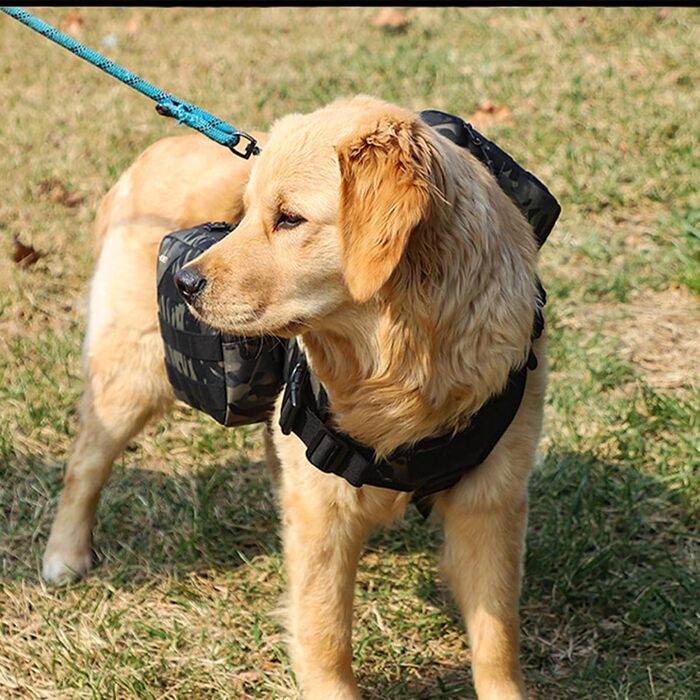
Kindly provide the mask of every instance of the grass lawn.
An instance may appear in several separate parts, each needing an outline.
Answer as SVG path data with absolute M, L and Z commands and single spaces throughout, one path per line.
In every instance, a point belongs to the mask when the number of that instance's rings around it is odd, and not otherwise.
M 541 254 L 541 275 L 548 292 L 551 374 L 540 463 L 531 483 L 531 510 L 521 609 L 524 671 L 534 699 L 694 700 L 700 697 L 699 395 L 700 378 L 699 11 L 691 8 L 407 9 L 408 25 L 394 30 L 372 26 L 378 8 L 332 9 L 38 8 L 38 17 L 80 33 L 78 38 L 158 85 L 248 130 L 263 129 L 289 111 L 309 111 L 336 97 L 366 91 L 412 109 L 439 108 L 468 118 L 545 182 L 562 203 L 563 215 Z M 75 433 L 86 294 L 93 258 L 91 223 L 100 198 L 137 154 L 155 139 L 187 130 L 156 115 L 152 103 L 5 16 L 0 16 L 0 272 L 0 698 L 294 698 L 295 691 L 276 608 L 284 586 L 277 517 L 266 478 L 257 428 L 228 430 L 184 407 L 145 431 L 118 461 L 99 508 L 95 540 L 102 561 L 85 581 L 62 590 L 45 587 L 38 573 L 70 442 Z M 396 528 L 374 534 L 360 563 L 354 631 L 355 669 L 367 699 L 473 698 L 463 626 L 436 571 L 441 534 L 412 511 Z M 45 255 L 25 268 L 13 262 L 14 236 Z

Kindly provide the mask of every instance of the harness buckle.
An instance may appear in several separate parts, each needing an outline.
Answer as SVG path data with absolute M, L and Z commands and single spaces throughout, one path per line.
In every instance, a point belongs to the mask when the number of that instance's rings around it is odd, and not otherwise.
M 314 436 L 307 446 L 306 455 L 307 459 L 318 468 L 327 473 L 333 473 L 338 474 L 338 470 L 350 453 L 350 447 L 327 431 L 319 431 Z
M 285 435 L 289 435 L 292 431 L 297 416 L 302 406 L 300 393 L 302 385 L 306 377 L 306 361 L 300 360 L 295 365 L 286 386 L 280 413 L 279 424 L 282 431 Z

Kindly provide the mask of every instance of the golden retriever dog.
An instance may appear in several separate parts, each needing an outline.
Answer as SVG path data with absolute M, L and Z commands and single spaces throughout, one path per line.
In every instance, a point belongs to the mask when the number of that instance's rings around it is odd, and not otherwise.
M 208 221 L 238 222 L 236 231 L 187 265 L 205 281 L 191 301 L 192 311 L 210 325 L 232 334 L 298 337 L 313 372 L 326 388 L 337 427 L 385 456 L 399 446 L 464 428 L 478 409 L 505 386 L 510 371 L 528 358 L 536 300 L 536 241 L 531 226 L 481 162 L 425 124 L 415 113 L 368 96 L 336 101 L 312 114 L 284 116 L 261 141 L 263 154 L 245 162 L 198 135 L 164 139 L 145 151 L 104 198 L 96 218 L 99 258 L 90 291 L 84 365 L 86 381 L 79 432 L 68 462 L 65 484 L 44 557 L 43 575 L 57 584 L 84 574 L 91 564 L 91 532 L 100 493 L 116 456 L 148 420 L 174 400 L 165 372 L 156 308 L 156 260 L 160 241 L 167 233 Z M 354 579 L 364 540 L 370 530 L 401 517 L 412 494 L 371 486 L 356 488 L 337 476 L 320 471 L 305 459 L 305 446 L 295 434 L 283 435 L 274 418 L 266 435 L 268 459 L 276 469 L 288 590 L 288 624 L 291 660 L 305 699 L 347 700 L 361 696 L 352 671 L 351 631 Z M 533 344 L 540 365 L 528 375 L 525 395 L 514 420 L 484 463 L 464 475 L 457 485 L 432 497 L 444 528 L 443 571 L 466 622 L 476 691 L 480 699 L 526 698 L 519 662 L 519 597 L 528 503 L 527 486 L 541 426 L 546 378 L 545 338 Z

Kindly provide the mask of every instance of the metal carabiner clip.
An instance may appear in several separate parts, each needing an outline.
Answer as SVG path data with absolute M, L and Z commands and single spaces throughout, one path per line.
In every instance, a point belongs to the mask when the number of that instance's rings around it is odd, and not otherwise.
M 251 136 L 245 132 L 237 131 L 236 134 L 237 138 L 234 144 L 229 145 L 228 148 L 236 155 L 245 159 L 249 159 L 251 155 L 259 155 L 261 151 L 260 147 L 257 145 L 257 141 Z M 248 142 L 244 150 L 237 150 L 236 147 L 240 142 L 241 138 Z

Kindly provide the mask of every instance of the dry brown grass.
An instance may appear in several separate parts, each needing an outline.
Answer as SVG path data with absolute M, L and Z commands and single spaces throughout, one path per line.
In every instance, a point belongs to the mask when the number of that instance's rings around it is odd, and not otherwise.
M 576 303 L 560 307 L 565 315 L 568 311 L 571 315 L 562 317 L 562 326 L 582 334 L 587 340 L 599 335 L 614 341 L 614 349 L 619 358 L 634 368 L 636 375 L 642 378 L 657 391 L 668 392 L 684 389 L 692 390 L 700 387 L 700 304 L 696 295 L 681 287 L 670 287 L 662 291 L 642 290 L 627 303 L 615 303 L 587 304 L 585 319 L 581 316 Z

